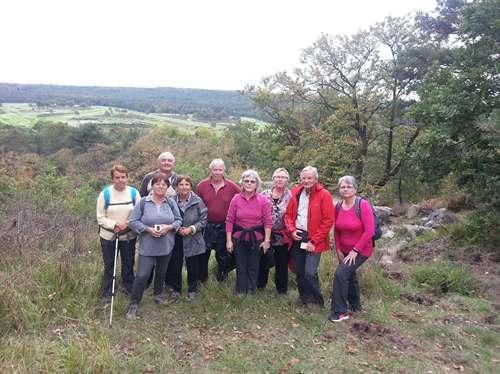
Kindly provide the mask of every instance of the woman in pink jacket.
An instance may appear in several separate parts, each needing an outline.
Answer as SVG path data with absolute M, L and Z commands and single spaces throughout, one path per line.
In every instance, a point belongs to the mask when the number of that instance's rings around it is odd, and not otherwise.
M 331 313 L 328 319 L 333 322 L 337 322 L 348 319 L 348 303 L 352 312 L 361 310 L 359 287 L 356 275 L 356 271 L 371 255 L 373 251 L 374 219 L 372 208 L 369 202 L 356 196 L 357 186 L 355 178 L 351 176 L 344 176 L 339 179 L 338 186 L 338 192 L 342 200 L 336 207 L 336 216 L 334 228 L 335 247 L 339 257 L 340 263 L 335 272 L 333 284 L 333 294 L 331 306 Z

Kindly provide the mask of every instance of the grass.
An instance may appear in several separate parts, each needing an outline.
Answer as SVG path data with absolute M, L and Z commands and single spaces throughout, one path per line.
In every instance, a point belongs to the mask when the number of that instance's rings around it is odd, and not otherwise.
M 219 284 L 212 278 L 202 287 L 198 301 L 190 302 L 184 296 L 178 303 L 158 307 L 152 300 L 151 290 L 146 290 L 136 321 L 124 319 L 129 300 L 121 293 L 117 294 L 113 327 L 108 326 L 109 308 L 100 304 L 99 294 L 102 260 L 97 242 L 90 232 L 82 253 L 73 253 L 62 243 L 58 246 L 47 246 L 48 250 L 33 250 L 22 253 L 5 252 L 0 265 L 0 280 L 3 286 L 0 290 L 0 372 L 130 373 L 141 372 L 217 373 L 332 372 L 441 372 L 462 366 L 467 371 L 494 372 L 499 368 L 495 359 L 500 337 L 496 325 L 487 325 L 480 321 L 494 312 L 493 303 L 478 296 L 444 295 L 432 306 L 419 305 L 399 298 L 401 285 L 385 277 L 383 271 L 371 260 L 360 269 L 360 280 L 364 310 L 346 323 L 333 324 L 327 321 L 328 309 L 309 309 L 295 305 L 297 294 L 295 283 L 291 276 L 289 295 L 285 298 L 277 298 L 272 282 L 272 271 L 268 288 L 254 296 L 240 297 L 233 294 L 234 274 L 230 275 L 227 283 Z M 320 270 L 322 289 L 328 303 L 335 260 L 329 253 L 322 257 Z
M 198 127 L 212 128 L 216 130 L 224 129 L 228 124 L 219 123 L 214 125 L 210 123 L 173 115 L 153 113 L 150 114 L 129 110 L 125 112 L 119 109 L 107 107 L 101 106 L 77 107 L 72 107 L 38 108 L 35 112 L 30 104 L 16 103 L 5 103 L 1 105 L 0 122 L 10 125 L 31 127 L 39 121 L 50 122 L 62 122 L 75 127 L 90 122 L 102 125 L 127 125 L 131 126 L 135 125 L 146 126 L 166 126 L 184 129 L 192 130 Z

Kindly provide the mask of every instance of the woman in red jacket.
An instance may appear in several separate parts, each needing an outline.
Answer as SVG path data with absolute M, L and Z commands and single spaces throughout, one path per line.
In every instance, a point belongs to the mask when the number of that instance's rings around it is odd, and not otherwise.
M 359 288 L 355 271 L 370 257 L 373 251 L 374 218 L 371 204 L 367 201 L 356 196 L 357 186 L 355 178 L 351 176 L 344 176 L 339 179 L 338 186 L 338 191 L 342 200 L 337 208 L 334 231 L 335 246 L 341 262 L 335 272 L 333 284 L 333 295 L 329 320 L 333 322 L 338 322 L 350 318 L 347 312 L 348 304 L 353 312 L 361 310 Z M 359 208 L 356 207 L 356 199 L 358 199 Z
M 318 273 L 320 258 L 322 252 L 329 250 L 329 234 L 334 222 L 334 208 L 331 194 L 318 182 L 318 172 L 316 168 L 311 166 L 306 166 L 300 174 L 301 184 L 292 190 L 292 196 L 285 214 L 285 225 L 293 240 L 291 250 L 295 265 L 299 296 L 299 300 L 303 305 L 310 304 L 324 305 L 324 300 L 320 288 Z

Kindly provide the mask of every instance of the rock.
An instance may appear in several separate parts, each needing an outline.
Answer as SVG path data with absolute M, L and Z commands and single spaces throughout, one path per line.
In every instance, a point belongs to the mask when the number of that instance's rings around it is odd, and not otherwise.
M 397 203 L 393 206 L 392 211 L 392 215 L 395 216 L 401 216 L 406 215 L 409 206 L 405 203 L 401 204 Z
M 403 226 L 412 237 L 415 237 L 420 235 L 427 231 L 431 230 L 431 227 L 429 227 L 418 225 L 405 224 L 404 226 Z
M 381 222 L 383 224 L 388 222 L 390 217 L 392 213 L 392 209 L 388 207 L 384 206 L 374 206 L 374 207 Z
M 456 215 L 445 208 L 439 208 L 441 209 L 434 210 L 427 218 L 425 225 L 426 227 L 435 228 L 447 224 L 453 223 L 457 221 Z
M 406 217 L 409 219 L 411 219 L 415 218 L 419 215 L 420 211 L 420 206 L 415 204 L 414 204 L 410 206 L 409 206 L 406 213 Z
M 382 238 L 389 239 L 390 239 L 394 238 L 395 234 L 395 232 L 393 230 L 389 229 L 384 233 L 383 232 Z

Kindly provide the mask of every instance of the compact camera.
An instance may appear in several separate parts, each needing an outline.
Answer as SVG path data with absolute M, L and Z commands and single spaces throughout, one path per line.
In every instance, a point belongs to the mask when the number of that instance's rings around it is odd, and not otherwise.
M 163 226 L 159 224 L 155 224 L 154 226 L 154 230 L 157 232 L 161 231 L 162 227 Z

